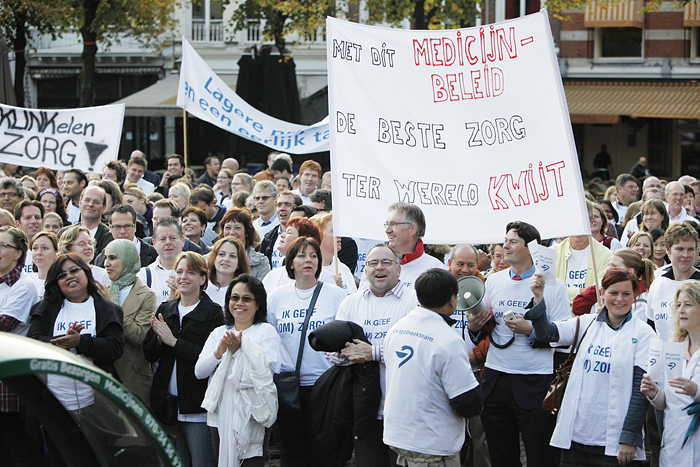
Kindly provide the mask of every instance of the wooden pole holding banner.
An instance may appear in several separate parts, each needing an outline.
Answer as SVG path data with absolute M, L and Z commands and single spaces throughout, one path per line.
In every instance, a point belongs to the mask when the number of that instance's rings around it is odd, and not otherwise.
M 333 239 L 334 255 L 335 273 L 336 277 L 339 274 L 338 269 L 339 271 L 338 262 L 338 256 L 337 241 L 337 237 L 334 236 Z
M 188 166 L 187 143 L 187 116 L 186 107 L 187 106 L 183 105 L 183 129 L 184 149 L 183 156 L 184 160 L 184 164 L 185 170 L 186 170 Z
M 597 273 L 596 263 L 594 249 L 592 242 L 596 242 L 595 238 L 591 235 L 589 235 L 589 243 L 591 254 L 593 266 L 594 282 L 596 293 L 597 300 L 595 301 L 601 305 L 601 299 L 599 285 L 599 281 Z

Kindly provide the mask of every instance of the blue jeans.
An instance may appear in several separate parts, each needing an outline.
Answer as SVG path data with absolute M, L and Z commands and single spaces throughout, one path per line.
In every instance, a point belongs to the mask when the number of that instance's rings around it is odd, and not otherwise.
M 209 426 L 205 423 L 178 422 L 178 432 L 176 447 L 180 456 L 186 467 L 213 467 L 215 463 L 212 445 L 211 430 Z

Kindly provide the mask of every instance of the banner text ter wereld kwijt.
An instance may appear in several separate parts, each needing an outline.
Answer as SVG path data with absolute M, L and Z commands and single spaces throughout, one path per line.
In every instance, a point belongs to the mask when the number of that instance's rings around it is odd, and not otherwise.
M 561 172 L 566 166 L 564 160 L 545 165 L 540 160 L 538 169 L 531 164 L 519 173 L 506 173 L 489 176 L 487 195 L 493 211 L 522 207 L 547 201 L 554 194 L 558 199 L 565 195 Z M 479 186 L 475 183 L 443 183 L 411 180 L 407 182 L 392 178 L 393 185 L 387 184 L 395 189 L 390 191 L 390 199 L 425 206 L 476 206 L 479 202 Z M 372 200 L 382 200 L 382 181 L 379 177 L 343 172 L 340 177 L 343 181 L 342 192 L 344 196 Z

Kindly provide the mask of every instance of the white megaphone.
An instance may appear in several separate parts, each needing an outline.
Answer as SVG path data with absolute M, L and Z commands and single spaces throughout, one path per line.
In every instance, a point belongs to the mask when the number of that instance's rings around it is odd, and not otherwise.
M 458 294 L 457 310 L 464 311 L 469 311 L 470 315 L 475 315 L 485 308 L 485 306 L 482 302 L 485 289 L 485 283 L 475 276 L 467 276 L 459 279 L 458 284 L 459 289 Z

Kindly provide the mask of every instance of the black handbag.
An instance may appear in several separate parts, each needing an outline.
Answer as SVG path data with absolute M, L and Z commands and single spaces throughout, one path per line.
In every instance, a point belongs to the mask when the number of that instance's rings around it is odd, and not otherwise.
M 322 287 L 323 283 L 319 281 L 315 289 L 309 306 L 307 310 L 304 323 L 302 329 L 300 343 L 295 370 L 287 372 L 282 372 L 273 375 L 273 380 L 277 388 L 278 396 L 279 410 L 300 410 L 300 369 L 309 321 Z

